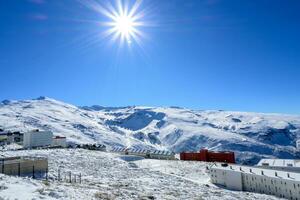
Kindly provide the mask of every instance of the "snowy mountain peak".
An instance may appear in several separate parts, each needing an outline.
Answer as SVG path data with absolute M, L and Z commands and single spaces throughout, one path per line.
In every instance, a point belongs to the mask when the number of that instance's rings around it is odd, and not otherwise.
M 50 98 L 43 96 L 41 96 L 35 99 L 33 100 L 45 100 L 50 99 Z
M 11 103 L 11 101 L 9 100 L 4 100 L 0 102 L 2 103 L 0 104 L 7 105 Z
M 102 143 L 108 146 L 117 146 L 154 149 L 169 150 L 177 152 L 186 151 L 197 151 L 201 148 L 208 148 L 214 150 L 225 150 L 236 151 L 238 159 L 243 161 L 247 160 L 254 162 L 260 158 L 273 156 L 283 158 L 293 158 L 298 156 L 295 146 L 296 140 L 300 138 L 300 117 L 289 115 L 220 111 L 197 111 L 178 107 L 160 108 L 133 106 L 135 107 L 123 107 L 115 108 L 98 106 L 84 107 L 79 107 L 46 97 L 40 97 L 34 100 L 10 101 L 4 101 L 0 107 L 0 128 L 6 130 L 17 131 L 25 131 L 33 129 L 52 130 L 55 135 L 63 135 L 67 137 L 69 142 L 84 143 Z

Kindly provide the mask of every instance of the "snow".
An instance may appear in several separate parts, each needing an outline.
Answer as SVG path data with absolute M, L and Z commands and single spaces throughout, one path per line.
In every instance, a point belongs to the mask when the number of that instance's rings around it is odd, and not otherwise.
M 22 178 L 24 179 L 14 177 L 10 177 L 2 175 L 0 175 L 0 197 L 4 199 L 35 199 L 40 198 L 38 191 L 42 188 L 42 184 L 30 179 Z
M 49 181 L 41 180 L 35 180 L 28 178 L 11 177 L 2 175 L 0 177 L 0 197 L 6 199 L 91 199 L 167 199 L 171 200 L 180 199 L 199 199 L 216 200 L 221 198 L 225 200 L 243 199 L 277 199 L 276 197 L 260 194 L 232 191 L 220 188 L 210 183 L 208 174 L 205 171 L 206 163 L 200 162 L 169 161 L 163 160 L 142 159 L 132 156 L 128 159 L 116 154 L 103 152 L 78 149 L 52 149 L 50 150 L 34 150 L 12 151 L 4 151 L 0 154 L 7 156 L 19 156 L 23 155 L 40 156 L 48 157 L 49 161 Z M 64 173 L 72 172 L 72 176 L 82 174 L 82 183 L 70 183 L 63 181 L 57 181 L 58 169 L 61 169 L 61 176 L 64 177 Z
M 100 143 L 105 144 L 109 148 L 115 146 L 167 150 L 176 152 L 189 151 L 198 151 L 202 148 L 206 148 L 216 150 L 225 150 L 234 151 L 237 155 L 238 162 L 255 164 L 261 158 L 275 157 L 280 158 L 295 158 L 300 156 L 295 147 L 297 139 L 300 139 L 300 116 L 292 115 L 239 112 L 204 110 L 201 111 L 175 107 L 166 108 L 160 107 L 134 107 L 107 108 L 99 106 L 85 107 L 79 107 L 52 99 L 45 97 L 41 97 L 36 99 L 19 101 L 7 100 L 0 104 L 0 128 L 5 130 L 16 131 L 28 131 L 34 129 L 49 130 L 53 131 L 55 135 L 66 136 L 68 141 L 74 143 Z

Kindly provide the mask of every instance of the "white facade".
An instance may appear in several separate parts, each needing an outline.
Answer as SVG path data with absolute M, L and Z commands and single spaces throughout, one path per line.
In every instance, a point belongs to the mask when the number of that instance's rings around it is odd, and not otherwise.
M 63 148 L 67 147 L 66 137 L 61 137 L 57 136 L 53 138 L 52 142 L 52 146 L 59 147 L 65 147 Z
M 171 160 L 175 160 L 175 154 L 173 152 L 165 151 L 153 150 L 155 151 L 150 151 L 150 158 L 156 159 Z
M 220 163 L 211 167 L 208 171 L 210 175 L 212 183 L 223 186 L 229 189 L 236 190 L 254 192 L 267 194 L 276 196 L 281 198 L 285 198 L 293 200 L 300 200 L 300 173 L 286 172 L 282 171 L 278 171 L 270 169 L 264 169 L 256 167 L 243 166 L 239 165 L 234 165 L 222 166 Z
M 232 171 L 230 170 L 226 171 L 213 168 L 210 169 L 209 174 L 210 174 L 212 183 L 216 184 L 217 185 L 221 185 L 232 190 L 243 190 L 242 185 L 242 173 L 240 172 Z
M 24 148 L 30 148 L 37 147 L 50 146 L 52 143 L 53 133 L 50 131 L 41 131 L 35 130 L 37 131 L 33 131 L 25 133 L 24 132 L 23 140 L 23 144 Z
M 257 165 L 258 167 L 271 169 L 287 171 L 296 172 L 300 172 L 300 160 L 288 159 L 261 159 L 259 163 Z

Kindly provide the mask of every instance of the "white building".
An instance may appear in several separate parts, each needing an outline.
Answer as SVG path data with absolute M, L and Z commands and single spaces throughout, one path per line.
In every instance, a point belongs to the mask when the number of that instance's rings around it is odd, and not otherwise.
M 285 198 L 293 200 L 300 200 L 300 173 L 289 172 L 273 170 L 274 169 L 265 169 L 257 167 L 244 166 L 238 165 L 217 164 L 208 169 L 211 178 L 211 182 L 217 185 L 220 185 L 224 187 L 232 190 L 247 191 L 251 192 L 262 193 L 276 196 L 281 198 Z
M 67 147 L 67 144 L 66 137 L 56 136 L 54 138 L 53 136 L 52 142 L 52 146 L 55 147 L 65 147 L 63 148 Z
M 296 172 L 300 172 L 300 160 L 288 159 L 261 159 L 259 163 L 257 165 L 258 167 L 271 169 L 278 170 L 287 171 Z
M 51 131 L 43 131 L 35 130 L 30 132 L 24 133 L 23 140 L 23 144 L 24 148 L 42 147 L 45 146 L 51 146 L 52 142 L 53 134 Z

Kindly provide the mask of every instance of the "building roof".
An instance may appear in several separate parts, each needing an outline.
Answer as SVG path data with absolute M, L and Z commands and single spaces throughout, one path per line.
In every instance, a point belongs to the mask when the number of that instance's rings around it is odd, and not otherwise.
M 111 150 L 114 152 L 119 152 L 128 151 L 130 153 L 141 153 L 146 154 L 148 153 L 158 155 L 160 155 L 171 156 L 176 154 L 173 152 L 168 151 L 152 150 L 143 149 L 127 148 L 115 147 Z
M 174 153 L 169 151 L 162 151 L 158 150 L 154 150 L 149 152 L 152 154 L 160 155 L 164 155 L 168 156 L 171 155 L 169 156 L 174 155 Z
M 288 159 L 261 159 L 259 163 L 258 162 L 257 166 L 263 166 L 280 167 L 300 167 L 300 160 Z
M 300 173 L 289 172 L 263 168 L 253 166 L 235 165 L 223 165 L 219 163 L 218 164 L 214 164 L 211 168 L 212 169 L 219 169 L 229 171 L 233 171 L 240 172 L 245 174 L 254 175 L 266 176 L 267 177 L 282 179 L 287 180 L 299 181 L 300 183 Z

